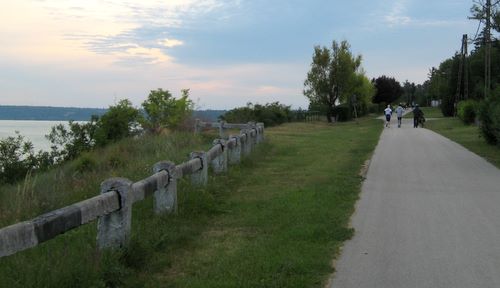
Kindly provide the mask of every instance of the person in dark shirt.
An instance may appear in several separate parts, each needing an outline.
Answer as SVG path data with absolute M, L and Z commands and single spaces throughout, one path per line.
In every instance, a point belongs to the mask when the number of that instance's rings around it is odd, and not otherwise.
M 419 107 L 417 103 L 415 106 L 415 107 L 412 112 L 413 112 L 414 128 L 418 128 L 419 123 L 423 123 L 423 119 L 422 121 L 423 116 L 423 112 Z

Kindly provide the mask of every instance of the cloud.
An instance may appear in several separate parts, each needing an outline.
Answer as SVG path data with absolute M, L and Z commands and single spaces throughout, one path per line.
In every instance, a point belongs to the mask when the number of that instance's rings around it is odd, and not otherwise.
M 410 23 L 412 21 L 410 17 L 405 15 L 406 5 L 406 1 L 396 1 L 388 14 L 384 16 L 384 19 L 387 24 L 392 27 L 393 26 L 397 26 L 406 25 Z
M 171 0 L 167 1 L 151 0 L 143 0 L 139 2 L 115 0 L 97 1 L 62 0 L 49 0 L 43 1 L 27 0 L 25 1 L 12 1 L 5 5 L 0 12 L 0 33 L 9 39 L 8 44 L 0 46 L 0 52 L 3 56 L 10 55 L 17 58 L 21 61 L 42 62 L 58 61 L 62 58 L 81 59 L 96 56 L 107 58 L 106 63 L 117 63 L 122 64 L 143 62 L 147 64 L 169 61 L 173 59 L 169 54 L 168 49 L 178 49 L 186 41 L 170 34 L 175 29 L 185 29 L 209 13 L 224 13 L 225 9 L 239 4 L 239 0 Z M 18 47 L 22 47 L 22 56 L 19 52 Z
M 157 43 L 160 45 L 164 46 L 168 48 L 171 48 L 176 46 L 180 46 L 184 44 L 184 42 L 180 40 L 174 39 L 170 39 L 166 38 L 166 39 L 161 40 Z
M 407 12 L 409 4 L 409 0 L 400 0 L 394 2 L 388 14 L 382 15 L 383 22 L 390 27 L 400 27 L 404 26 L 409 27 L 447 27 L 455 25 L 459 25 L 463 24 L 463 21 L 458 21 L 438 19 L 426 19 L 418 17 L 413 16 L 409 16 Z
M 132 47 L 127 45 L 126 51 L 117 53 L 117 56 L 123 61 L 130 59 L 148 64 L 156 64 L 169 61 L 171 60 L 171 57 L 163 53 L 160 49 L 156 48 L 150 48 L 142 47 L 138 45 L 132 45 Z

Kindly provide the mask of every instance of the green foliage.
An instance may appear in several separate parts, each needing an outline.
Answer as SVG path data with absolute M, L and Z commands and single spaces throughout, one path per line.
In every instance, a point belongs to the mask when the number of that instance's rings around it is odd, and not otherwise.
M 372 98 L 375 93 L 375 88 L 371 81 L 364 75 L 365 74 L 361 72 L 355 75 L 355 79 L 354 85 L 350 94 L 354 96 L 350 98 L 347 101 L 349 108 L 352 114 L 354 107 L 358 117 L 365 115 L 369 113 L 369 107 L 372 103 L 371 102 Z
M 357 74 L 364 74 L 360 71 L 361 63 L 361 55 L 353 56 L 350 50 L 350 45 L 345 40 L 339 43 L 333 40 L 331 49 L 325 47 L 315 46 L 310 70 L 304 83 L 304 95 L 310 100 L 310 106 L 320 106 L 321 108 L 315 110 L 322 110 L 326 111 L 328 121 L 331 122 L 333 115 L 333 109 L 336 105 L 338 101 L 345 102 L 350 101 L 356 87 L 357 79 Z
M 180 99 L 175 99 L 168 90 L 164 90 L 160 88 L 156 90 L 152 90 L 148 96 L 148 99 L 143 102 L 142 106 L 145 112 L 145 118 L 142 122 L 142 126 L 152 133 L 159 133 L 162 128 L 168 128 L 175 129 L 185 120 L 191 115 L 193 108 L 193 103 L 189 98 L 189 89 L 182 90 L 182 95 Z
M 133 107 L 131 103 L 127 98 L 119 101 L 117 105 L 109 107 L 108 111 L 99 119 L 99 124 L 97 129 L 95 132 L 95 143 L 99 146 L 103 146 L 121 139 L 135 135 L 139 132 L 139 122 L 141 118 L 139 111 Z
M 79 158 L 75 160 L 74 165 L 74 167 L 75 171 L 79 172 L 79 173 L 90 172 L 94 170 L 97 166 L 97 162 L 90 154 L 86 153 L 83 153 Z
M 60 124 L 52 127 L 50 134 L 45 136 L 52 144 L 52 150 L 51 154 L 55 161 L 58 162 L 74 159 L 84 152 L 89 151 L 95 146 L 95 134 L 98 127 L 98 116 L 92 116 L 90 121 L 85 123 L 80 123 L 72 121 L 68 122 L 69 131 L 64 125 Z
M 133 107 L 130 101 L 126 99 L 119 101 L 117 105 L 111 107 L 100 117 L 92 116 L 89 122 L 81 123 L 70 120 L 67 126 L 61 124 L 54 126 L 46 137 L 52 144 L 50 152 L 42 152 L 34 153 L 31 142 L 25 142 L 23 136 L 11 137 L 0 141 L 0 183 L 13 183 L 23 178 L 28 172 L 36 170 L 45 170 L 56 164 L 77 158 L 83 153 L 91 150 L 98 146 L 103 146 L 140 133 L 139 122 L 150 123 L 149 127 L 159 127 L 164 124 L 171 128 L 175 128 L 191 114 L 193 104 L 189 97 L 189 89 L 182 90 L 182 96 L 179 100 L 172 98 L 169 92 L 161 89 L 151 92 L 149 99 L 143 103 L 148 118 L 144 122 L 139 112 L 140 111 Z M 93 168 L 92 162 L 84 156 L 78 160 L 77 171 L 81 172 L 87 168 Z M 109 165 L 114 167 L 120 164 L 120 159 L 111 157 Z
M 0 184 L 7 183 L 14 183 L 24 178 L 29 173 L 36 170 L 40 170 L 41 171 L 46 170 L 54 164 L 54 160 L 50 153 L 42 151 L 35 152 L 32 143 L 28 141 L 16 131 L 16 137 L 8 137 L 4 139 L 0 139 Z
M 397 100 L 403 94 L 403 90 L 399 82 L 393 78 L 384 75 L 372 80 L 376 90 L 375 94 L 374 94 L 372 102 L 375 103 L 382 103 L 389 104 Z
M 480 128 L 483 135 L 487 142 L 491 144 L 496 144 L 500 145 L 500 85 L 494 92 L 493 96 L 486 100 L 482 102 L 479 106 L 479 117 L 481 124 Z
M 29 171 L 37 166 L 37 160 L 33 150 L 33 146 L 31 142 L 25 141 L 23 136 L 19 135 L 16 131 L 17 135 L 16 137 L 8 137 L 4 139 L 0 139 L 0 183 L 12 183 L 20 179 L 24 178 Z
M 287 106 L 278 102 L 272 102 L 264 105 L 248 103 L 247 106 L 233 109 L 227 112 L 219 118 L 229 123 L 246 123 L 251 121 L 258 122 L 263 122 L 266 127 L 269 127 L 281 124 L 290 121 L 291 113 L 290 106 Z
M 442 88 L 443 90 L 441 93 L 441 103 L 440 107 L 444 116 L 449 117 L 455 116 L 455 107 L 457 99 L 456 100 L 457 95 L 458 75 L 460 60 L 458 53 L 452 58 L 445 61 L 440 66 L 440 70 L 442 74 L 442 80 L 446 80 L 445 81 Z
M 441 62 L 438 68 L 432 68 L 429 74 L 428 84 L 426 87 L 429 98 L 434 100 L 441 99 L 441 110 L 445 116 L 454 116 L 455 100 L 459 80 L 458 77 L 458 71 L 460 64 L 460 55 L 457 54 L 452 57 Z M 485 47 L 481 44 L 473 50 L 467 60 L 468 73 L 469 77 L 468 86 L 468 99 L 473 99 L 478 101 L 484 99 L 486 94 L 484 80 L 484 61 Z M 497 87 L 500 82 L 500 46 L 499 41 L 493 41 L 491 51 L 491 76 L 492 90 L 488 90 L 488 94 L 491 94 L 493 90 Z M 462 77 L 461 89 L 460 93 L 464 92 L 464 80 Z
M 378 104 L 370 103 L 369 104 L 367 108 L 367 112 L 368 111 L 367 113 L 371 113 L 375 113 L 375 114 L 380 112 L 379 106 Z
M 346 104 L 342 104 L 337 106 L 334 108 L 334 117 L 335 117 L 337 121 L 343 122 L 348 121 L 352 119 L 352 115 L 350 107 Z
M 457 106 L 457 116 L 466 124 L 470 124 L 474 123 L 476 117 L 477 103 L 476 101 L 472 100 L 467 100 L 465 101 L 460 101 Z

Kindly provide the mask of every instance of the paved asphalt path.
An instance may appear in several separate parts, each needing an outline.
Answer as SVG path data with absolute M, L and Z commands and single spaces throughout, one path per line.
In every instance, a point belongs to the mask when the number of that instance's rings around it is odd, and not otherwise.
M 427 129 L 414 128 L 410 119 L 403 119 L 403 126 L 399 129 L 393 120 L 390 128 L 385 128 L 373 156 L 351 224 L 355 229 L 355 237 L 346 243 L 336 264 L 336 271 L 330 287 L 337 288 L 368 288 L 453 287 L 500 287 L 500 170 L 461 146 Z

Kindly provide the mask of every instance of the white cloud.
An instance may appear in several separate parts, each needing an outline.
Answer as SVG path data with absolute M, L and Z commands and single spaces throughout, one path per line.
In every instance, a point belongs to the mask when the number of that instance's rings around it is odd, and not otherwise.
M 139 59 L 143 62 L 149 64 L 154 64 L 171 61 L 169 60 L 173 59 L 169 56 L 163 53 L 160 49 L 156 48 L 149 48 L 143 47 L 136 45 L 136 47 L 127 48 L 125 52 L 117 52 L 116 54 L 119 58 L 124 59 L 130 58 L 134 59 Z
M 407 12 L 409 3 L 408 0 L 400 0 L 393 3 L 391 8 L 388 14 L 383 15 L 383 21 L 390 27 L 410 26 L 427 27 L 442 27 L 455 25 L 459 25 L 463 23 L 463 21 L 454 21 L 438 19 L 427 19 L 417 18 L 409 16 Z
M 389 14 L 385 15 L 384 18 L 385 22 L 389 24 L 389 26 L 397 26 L 406 25 L 410 23 L 412 21 L 410 17 L 405 15 L 406 7 L 406 1 L 396 1 L 390 11 Z
M 96 0 L 48 0 L 44 1 L 26 0 L 5 2 L 0 11 L 0 36 L 10 40 L 0 45 L 0 58 L 16 59 L 21 62 L 38 63 L 70 61 L 86 63 L 94 62 L 107 65 L 118 62 L 127 62 L 136 57 L 135 62 L 146 59 L 146 63 L 155 63 L 168 61 L 171 57 L 158 49 L 171 48 L 183 45 L 184 41 L 170 37 L 165 37 L 169 27 L 184 27 L 188 22 L 214 10 L 221 9 L 228 3 L 239 3 L 234 0 L 219 1 L 215 0 L 170 0 L 166 1 L 154 0 L 129 1 L 113 0 L 102 1 Z
M 183 41 L 175 39 L 169 39 L 168 38 L 158 41 L 158 45 L 159 44 L 168 48 L 170 48 L 183 45 L 184 43 Z

